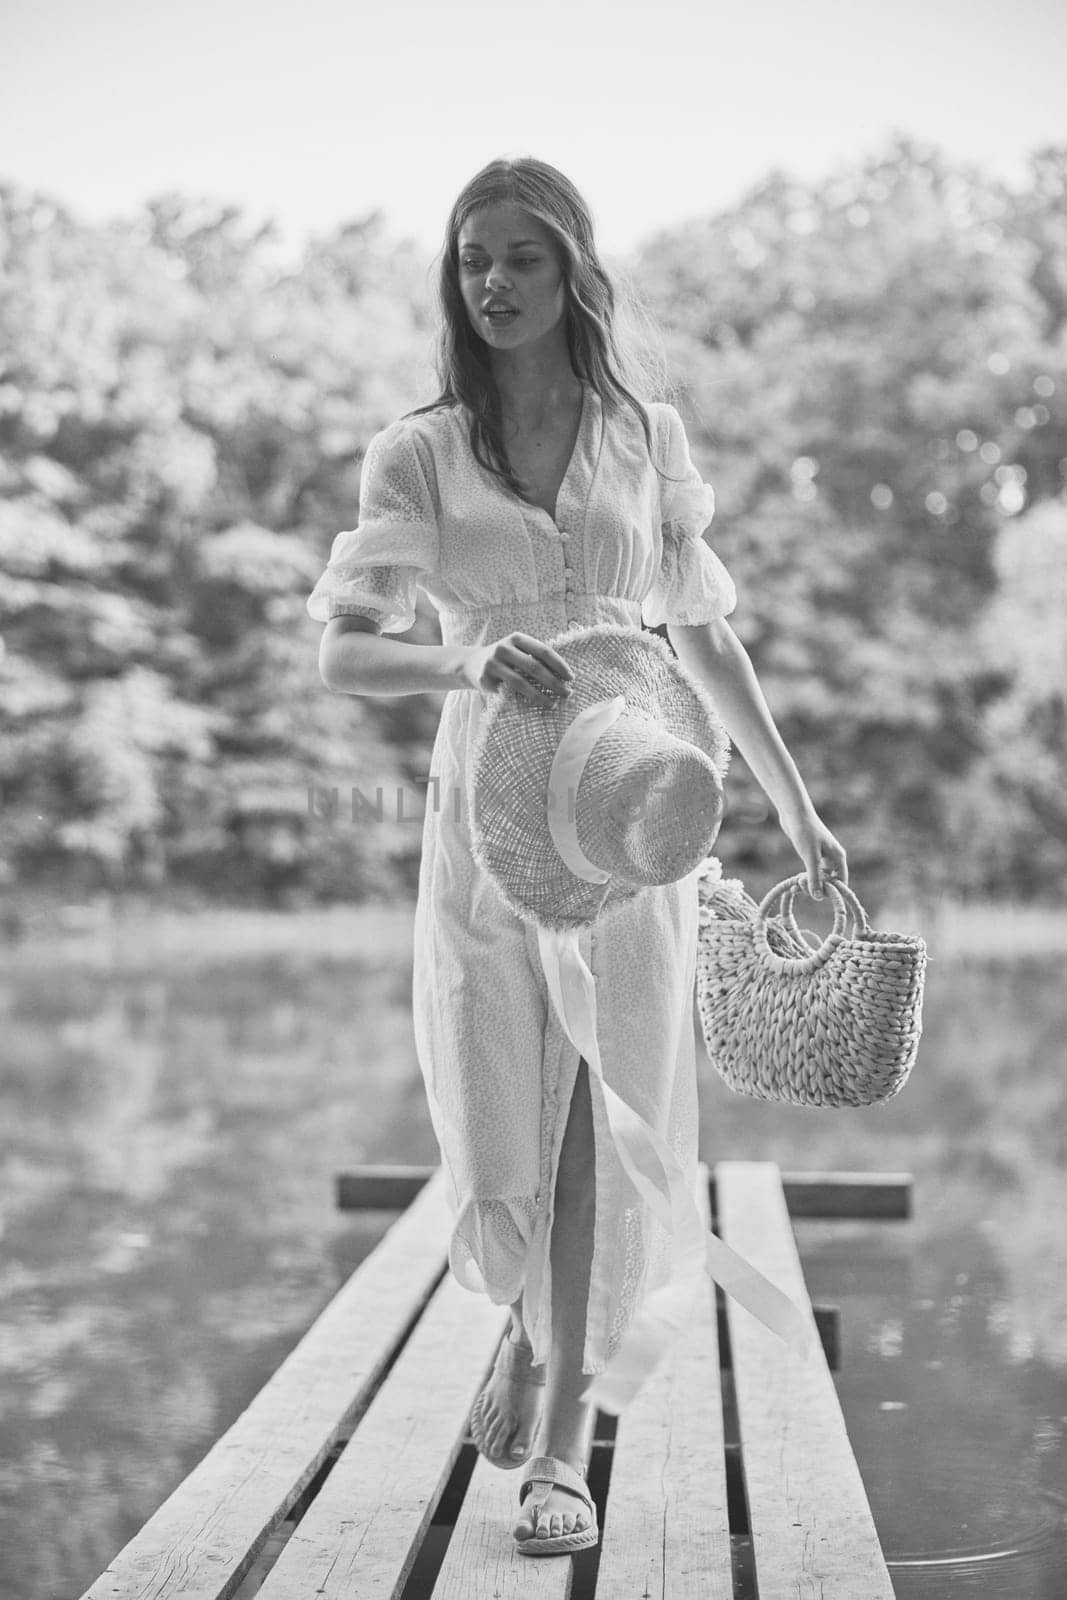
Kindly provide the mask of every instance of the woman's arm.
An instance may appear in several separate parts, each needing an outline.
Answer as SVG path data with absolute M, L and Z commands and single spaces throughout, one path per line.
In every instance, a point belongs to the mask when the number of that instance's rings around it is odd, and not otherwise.
M 421 645 L 381 636 L 375 620 L 358 615 L 339 615 L 325 623 L 319 649 L 319 672 L 326 687 L 335 692 L 387 697 L 471 687 L 462 670 L 468 651 L 463 646 Z
M 377 620 L 355 614 L 336 616 L 326 623 L 320 644 L 319 671 L 325 685 L 334 692 L 388 696 L 459 689 L 490 695 L 506 689 L 538 704 L 544 704 L 543 694 L 568 695 L 573 675 L 564 658 L 543 641 L 516 630 L 483 646 L 422 645 L 381 637 Z
M 781 825 L 807 870 L 809 892 L 821 897 L 823 874 L 827 869 L 847 882 L 846 851 L 817 815 L 799 772 L 774 723 L 747 652 L 725 617 L 695 626 L 668 625 L 668 637 L 681 663 L 711 693 L 725 728 L 778 813 Z

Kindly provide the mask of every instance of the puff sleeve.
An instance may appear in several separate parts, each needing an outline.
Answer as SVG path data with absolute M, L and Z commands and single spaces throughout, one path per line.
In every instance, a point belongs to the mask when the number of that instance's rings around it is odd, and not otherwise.
M 731 613 L 736 605 L 736 590 L 725 567 L 701 535 L 714 516 L 715 496 L 711 485 L 703 481 L 692 461 L 682 418 L 673 406 L 664 405 L 669 424 L 666 470 L 675 481 L 660 480 L 662 555 L 658 571 L 642 604 L 642 620 L 648 627 L 671 623 L 681 626 L 697 625 Z
M 383 632 L 405 632 L 415 621 L 415 591 L 419 577 L 436 569 L 439 548 L 435 477 L 430 450 L 403 418 L 374 435 L 368 445 L 361 468 L 358 527 L 336 534 L 327 565 L 305 604 L 311 618 L 324 623 L 337 615 L 356 614 L 374 616 Z

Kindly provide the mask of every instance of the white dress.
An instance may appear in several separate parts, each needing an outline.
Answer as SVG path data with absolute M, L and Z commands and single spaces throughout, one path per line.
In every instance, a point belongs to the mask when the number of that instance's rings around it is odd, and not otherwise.
M 475 460 L 460 407 L 400 419 L 373 436 L 362 467 L 359 527 L 339 533 L 306 608 L 320 622 L 344 613 L 372 614 L 386 633 L 403 633 L 413 623 L 415 587 L 421 585 L 439 613 L 443 644 L 482 645 L 518 629 L 546 642 L 569 627 L 596 624 L 699 624 L 729 613 L 736 603 L 731 578 L 701 534 L 713 518 L 714 495 L 691 461 L 684 425 L 672 405 L 648 405 L 658 462 L 678 483 L 658 478 L 633 411 L 607 412 L 594 388 L 585 382 L 578 438 L 552 516 L 523 502 Z M 469 832 L 471 754 L 487 695 L 455 689 L 446 696 L 433 749 L 423 835 L 413 952 L 413 1021 L 416 1046 L 453 1211 L 449 1264 L 460 1283 L 504 1306 L 523 1294 L 523 1318 L 537 1364 L 548 1359 L 551 1327 L 550 1235 L 555 1178 L 579 1056 L 549 1000 L 535 932 L 509 909 L 473 854 Z M 696 873 L 680 881 L 640 892 L 603 927 L 582 931 L 579 947 L 595 978 L 600 1052 L 605 1081 L 665 1139 L 695 1190 L 698 1124 L 693 1001 L 698 907 Z M 607 1128 L 604 1097 L 590 1074 L 596 1155 L 596 1220 L 582 1372 L 604 1373 L 647 1293 L 671 1281 L 678 1264 L 675 1242 L 627 1177 Z

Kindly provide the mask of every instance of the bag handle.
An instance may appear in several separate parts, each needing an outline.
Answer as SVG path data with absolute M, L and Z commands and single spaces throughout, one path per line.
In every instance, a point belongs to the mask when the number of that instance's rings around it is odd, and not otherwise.
M 798 885 L 793 885 L 784 893 L 779 921 L 787 935 L 795 941 L 797 947 L 793 954 L 804 954 L 810 949 L 819 949 L 823 941 L 821 936 L 808 929 L 803 929 L 798 925 L 795 914 L 795 901 Z
M 865 933 L 869 931 L 869 922 L 863 906 L 847 884 L 829 873 L 824 876 L 824 885 L 834 902 L 833 926 L 825 938 L 812 947 L 795 922 L 793 907 L 797 891 L 806 890 L 807 874 L 801 873 L 777 883 L 758 905 L 753 931 L 754 942 L 767 960 L 779 970 L 798 972 L 811 970 L 823 963 L 845 934 L 849 912 L 855 924 L 854 932 Z M 778 898 L 783 898 L 782 920 L 788 931 L 808 947 L 804 955 L 787 956 L 774 951 L 768 941 L 767 919 Z

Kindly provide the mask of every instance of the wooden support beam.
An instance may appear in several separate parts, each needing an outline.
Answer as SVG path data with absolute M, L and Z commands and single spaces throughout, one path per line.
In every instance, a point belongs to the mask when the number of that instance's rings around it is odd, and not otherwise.
M 813 1304 L 812 1309 L 827 1365 L 832 1372 L 838 1371 L 840 1366 L 840 1310 L 838 1306 L 819 1305 Z
M 913 1176 L 908 1173 L 838 1172 L 782 1173 L 782 1185 L 790 1218 L 903 1220 L 912 1216 Z
M 913 1180 L 910 1173 L 838 1172 L 783 1172 L 782 1185 L 790 1218 L 901 1220 L 911 1217 Z M 336 1205 L 341 1210 L 376 1209 L 403 1210 L 436 1171 L 436 1167 L 408 1165 L 368 1165 L 336 1175 Z M 709 1192 L 714 1213 L 716 1201 L 712 1174 Z
M 837 1305 L 811 1304 L 816 1326 L 827 1364 L 832 1372 L 837 1372 L 840 1366 L 840 1309 Z M 729 1369 L 729 1345 L 724 1306 L 720 1305 L 717 1311 L 718 1347 L 720 1355 L 720 1364 Z
M 401 1210 L 407 1207 L 437 1169 L 431 1166 L 397 1165 L 368 1165 L 337 1175 L 335 1179 L 335 1196 L 337 1208 L 343 1210 L 376 1209 Z

